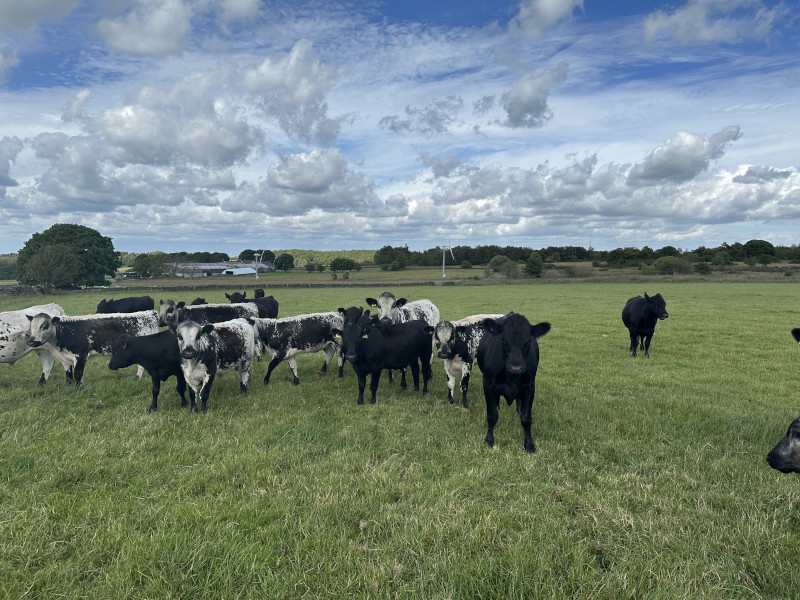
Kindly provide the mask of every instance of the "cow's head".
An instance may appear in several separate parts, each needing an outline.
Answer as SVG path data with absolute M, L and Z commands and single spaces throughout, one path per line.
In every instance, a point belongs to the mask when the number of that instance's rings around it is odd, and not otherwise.
M 378 309 L 377 313 L 377 317 L 380 322 L 385 324 L 392 323 L 398 323 L 400 320 L 400 308 L 406 304 L 407 300 L 404 298 L 396 299 L 392 293 L 388 292 L 383 292 L 377 299 L 373 298 L 366 298 L 366 302 L 372 307 Z
M 202 325 L 190 320 L 186 320 L 179 324 L 176 329 L 176 334 L 181 357 L 185 359 L 192 359 L 202 350 L 208 346 L 208 336 L 214 329 L 214 324 L 211 323 Z
M 265 297 L 265 292 L 263 288 L 256 288 L 258 289 L 254 289 L 254 297 L 257 298 L 261 298 Z
M 800 416 L 790 424 L 786 434 L 775 446 L 768 454 L 766 459 L 770 467 L 784 473 L 796 472 L 800 472 Z
M 649 310 L 659 318 L 657 319 L 664 320 L 669 316 L 666 310 L 666 304 L 660 293 L 659 293 L 654 296 L 648 296 L 645 291 L 644 297 Z
M 159 326 L 166 326 L 175 320 L 176 303 L 172 300 L 164 300 L 160 300 L 159 313 Z
M 345 324 L 342 330 L 334 328 L 331 331 L 337 341 L 340 341 L 342 353 L 346 360 L 353 362 L 357 360 L 359 348 L 363 343 L 373 333 L 372 322 L 369 318 L 360 318 L 358 322 Z
M 542 322 L 532 326 L 522 314 L 514 313 L 499 320 L 487 319 L 483 322 L 487 332 L 501 337 L 501 345 L 506 371 L 514 376 L 526 372 L 528 365 L 528 359 L 532 346 L 536 343 L 536 339 L 546 334 L 551 328 L 550 323 Z
M 206 298 L 196 297 L 191 303 L 192 306 L 201 305 L 206 304 L 207 303 L 205 299 Z
M 46 343 L 54 341 L 56 337 L 57 326 L 60 321 L 60 317 L 56 316 L 51 316 L 45 313 L 40 313 L 34 316 L 30 315 L 26 315 L 30 323 L 30 331 L 27 345 L 33 348 L 39 347 Z
M 246 297 L 246 290 L 244 293 L 238 292 L 234 292 L 231 294 L 225 293 L 226 298 L 232 303 L 241 303 L 245 301 Z
M 108 307 L 108 303 L 106 299 L 102 299 L 98 304 L 96 309 L 96 313 L 107 313 L 109 312 Z
M 451 321 L 441 321 L 434 327 L 428 326 L 424 329 L 427 333 L 432 334 L 438 351 L 437 356 L 443 359 L 453 359 L 455 352 L 455 345 L 458 339 L 459 335 L 463 335 L 463 327 L 456 327 Z
M 134 364 L 133 355 L 130 349 L 130 341 L 132 336 L 128 334 L 123 334 L 115 340 L 112 349 L 112 355 L 108 364 L 108 368 L 111 370 L 115 370 L 133 365 Z

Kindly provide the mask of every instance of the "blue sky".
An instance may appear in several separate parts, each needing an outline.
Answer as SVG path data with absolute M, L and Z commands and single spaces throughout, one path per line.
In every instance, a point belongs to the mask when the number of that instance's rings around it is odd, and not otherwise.
M 593 246 L 598 249 L 670 245 L 687 249 L 762 238 L 781 245 L 800 244 L 800 28 L 797 3 L 750 0 L 609 1 L 575 0 L 373 2 L 222 0 L 0 0 L 0 253 L 16 252 L 31 235 L 59 222 L 93 226 L 124 252 L 218 250 L 234 254 L 245 248 L 376 249 L 387 244 L 420 250 L 441 245 Z

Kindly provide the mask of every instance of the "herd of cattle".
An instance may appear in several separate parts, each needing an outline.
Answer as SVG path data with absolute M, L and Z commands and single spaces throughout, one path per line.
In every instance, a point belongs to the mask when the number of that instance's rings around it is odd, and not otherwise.
M 224 294 L 231 304 L 207 303 L 200 297 L 190 303 L 161 300 L 157 311 L 150 296 L 102 300 L 93 315 L 69 316 L 55 303 L 0 313 L 0 361 L 12 364 L 32 351 L 37 354 L 43 367 L 39 383 L 46 383 L 57 360 L 64 368 L 67 381 L 81 387 L 87 358 L 98 355 L 110 356 L 109 368 L 113 370 L 138 365 L 137 378 L 146 371 L 152 379 L 152 401 L 149 410 L 156 411 L 161 382 L 175 376 L 181 403 L 185 408 L 187 386 L 192 410 L 205 413 L 214 377 L 232 370 L 238 373 L 241 391 L 246 393 L 254 361 L 260 361 L 265 350 L 271 357 L 263 383 L 268 384 L 273 370 L 285 359 L 292 370 L 294 385 L 299 384 L 296 356 L 306 353 L 324 352 L 323 374 L 334 356 L 338 356 L 338 376 L 342 378 L 345 361 L 351 364 L 358 380 L 357 404 L 363 404 L 366 379 L 370 375 L 370 403 L 375 403 L 381 372 L 386 369 L 391 382 L 394 370 L 400 370 L 402 388 L 406 389 L 406 369 L 410 369 L 415 390 L 419 390 L 420 371 L 423 379 L 422 393 L 427 391 L 434 351 L 443 360 L 448 382 L 448 401 L 453 404 L 456 381 L 460 375 L 461 404 L 466 408 L 470 373 L 476 361 L 482 373 L 488 428 L 484 443 L 492 447 L 501 396 L 511 405 L 516 399 L 526 452 L 536 452 L 531 434 L 532 408 L 539 357 L 538 339 L 551 329 L 547 321 L 531 325 L 522 314 L 480 314 L 453 321 L 441 321 L 438 308 L 428 299 L 409 302 L 386 291 L 377 298 L 365 298 L 370 310 L 355 306 L 334 311 L 278 318 L 278 302 L 259 288 L 249 300 L 245 293 Z M 639 348 L 648 356 L 657 321 L 669 317 L 662 295 L 629 298 L 622 311 L 622 320 L 630 335 L 630 354 L 635 357 Z M 767 456 L 768 465 L 782 472 L 800 472 L 800 416 Z M 800 328 L 791 332 L 800 343 Z

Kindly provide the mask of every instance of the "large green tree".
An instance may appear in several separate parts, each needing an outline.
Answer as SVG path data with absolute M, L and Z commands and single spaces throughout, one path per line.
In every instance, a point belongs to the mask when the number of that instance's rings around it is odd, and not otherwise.
M 281 271 L 291 271 L 294 267 L 294 257 L 290 254 L 286 253 L 282 253 L 275 259 L 274 264 L 276 270 Z
M 105 284 L 105 275 L 113 276 L 121 262 L 110 238 L 103 236 L 97 231 L 91 228 L 74 224 L 56 224 L 43 232 L 34 234 L 19 252 L 17 259 L 17 278 L 20 283 L 35 285 L 42 284 L 41 273 L 37 270 L 26 269 L 28 262 L 47 247 L 60 245 L 71 249 L 77 262 L 77 268 L 72 281 L 56 284 L 60 287 L 70 284 L 88 286 Z M 39 273 L 38 278 L 34 278 L 33 272 Z
M 80 268 L 80 261 L 72 248 L 65 244 L 52 244 L 43 247 L 25 263 L 25 274 L 26 280 L 40 285 L 47 294 L 54 288 L 68 287 L 74 283 Z

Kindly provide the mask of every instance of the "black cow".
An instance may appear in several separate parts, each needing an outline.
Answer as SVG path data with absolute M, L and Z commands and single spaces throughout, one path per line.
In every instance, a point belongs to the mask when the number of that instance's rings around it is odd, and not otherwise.
M 160 300 L 159 325 L 168 327 L 174 331 L 178 324 L 186 320 L 192 320 L 200 324 L 221 322 L 237 318 L 246 318 L 259 315 L 256 307 L 248 303 L 240 304 L 209 303 L 200 305 L 188 306 L 183 301 L 176 303 L 172 300 Z
M 341 307 L 337 309 L 343 320 L 342 330 L 349 323 L 357 323 L 363 318 L 370 319 L 370 309 L 365 310 L 361 307 L 351 306 L 353 307 L 345 308 Z M 343 370 L 345 361 L 343 360 L 341 336 L 335 338 L 337 349 L 337 356 L 339 359 L 339 365 L 338 378 L 343 378 Z
M 638 296 L 629 299 L 622 311 L 622 319 L 630 334 L 630 351 L 632 358 L 637 356 L 637 345 L 645 352 L 645 356 L 649 358 L 649 349 L 657 321 L 669 318 L 666 309 L 666 304 L 660 293 L 650 297 L 645 292 L 644 297 Z
M 549 323 L 542 322 L 532 326 L 523 315 L 513 313 L 498 320 L 490 319 L 484 320 L 485 333 L 478 347 L 477 354 L 478 364 L 483 374 L 483 386 L 487 409 L 488 431 L 484 442 L 491 448 L 494 444 L 493 430 L 497 422 L 501 395 L 506 398 L 508 405 L 517 400 L 517 410 L 525 436 L 524 445 L 525 452 L 534 453 L 536 449 L 531 435 L 532 407 L 535 394 L 535 380 L 539 359 L 539 348 L 537 339 L 548 333 L 551 327 Z
M 253 318 L 247 319 L 256 329 L 256 337 L 264 343 L 272 356 L 263 383 L 268 386 L 272 372 L 282 360 L 287 360 L 292 371 L 294 385 L 299 385 L 296 357 L 300 354 L 315 353 L 323 350 L 326 356 L 321 372 L 324 374 L 330 361 L 336 352 L 336 344 L 332 330 L 342 328 L 342 317 L 334 312 L 299 315 L 280 319 L 264 318 Z
M 471 372 L 476 357 L 477 349 L 486 330 L 484 324 L 485 319 L 489 318 L 496 319 L 503 317 L 503 314 L 481 314 L 454 321 L 439 321 L 435 327 L 426 328 L 434 337 L 434 342 L 438 350 L 437 357 L 444 359 L 444 366 L 448 381 L 448 400 L 449 404 L 454 404 L 454 391 L 456 376 L 461 375 L 460 388 L 462 393 L 461 406 L 468 409 L 467 394 Z
M 154 300 L 149 296 L 143 296 L 139 297 L 131 297 L 121 298 L 117 300 L 112 299 L 108 300 L 104 299 L 99 302 L 96 309 L 96 314 L 119 313 L 129 313 L 150 310 L 154 310 Z
M 152 378 L 152 402 L 149 408 L 149 412 L 155 412 L 157 408 L 157 401 L 160 390 L 160 383 L 175 375 L 177 381 L 177 390 L 181 398 L 181 406 L 185 407 L 187 403 L 185 393 L 187 386 L 181 366 L 181 359 L 176 334 L 168 330 L 164 330 L 154 334 L 139 336 L 125 334 L 119 337 L 113 345 L 111 358 L 108 365 L 109 369 L 115 370 L 137 364 L 142 366 Z M 194 392 L 190 387 L 189 391 L 193 405 L 195 396 Z
M 123 334 L 140 335 L 148 335 L 158 332 L 158 319 L 154 311 L 147 310 L 128 314 L 109 314 L 62 317 L 41 313 L 34 316 L 28 315 L 31 325 L 30 336 L 27 345 L 36 348 L 48 343 L 54 347 L 54 351 L 62 364 L 72 365 L 72 378 L 78 387 L 82 387 L 84 367 L 88 358 L 97 355 L 110 356 L 115 341 Z M 144 370 L 140 366 L 138 376 Z
M 271 295 L 264 298 L 262 290 L 262 296 L 248 299 L 246 298 L 247 293 L 234 292 L 231 294 L 224 294 L 228 298 L 231 304 L 246 303 L 254 303 L 258 309 L 258 318 L 277 318 L 279 307 L 278 302 Z
M 254 294 L 255 298 L 261 298 L 265 297 L 265 290 L 262 288 L 258 288 L 254 289 Z
M 204 298 L 198 297 L 197 297 L 189 304 L 192 306 L 202 305 L 207 304 L 207 302 Z
M 428 382 L 431 378 L 432 341 L 431 334 L 426 332 L 427 322 L 422 320 L 416 320 L 395 324 L 381 324 L 371 319 L 362 317 L 359 322 L 346 325 L 342 331 L 334 330 L 334 334 L 342 336 L 342 351 L 345 358 L 352 364 L 358 379 L 358 404 L 363 404 L 364 390 L 366 386 L 366 376 L 370 374 L 371 403 L 375 403 L 381 371 L 385 369 L 398 369 L 409 367 L 412 372 L 415 392 L 419 390 L 419 366 L 421 361 L 423 378 L 423 393 L 427 393 Z
M 790 424 L 786 434 L 767 455 L 766 459 L 770 467 L 784 473 L 788 473 L 795 472 L 800 473 L 800 416 Z

